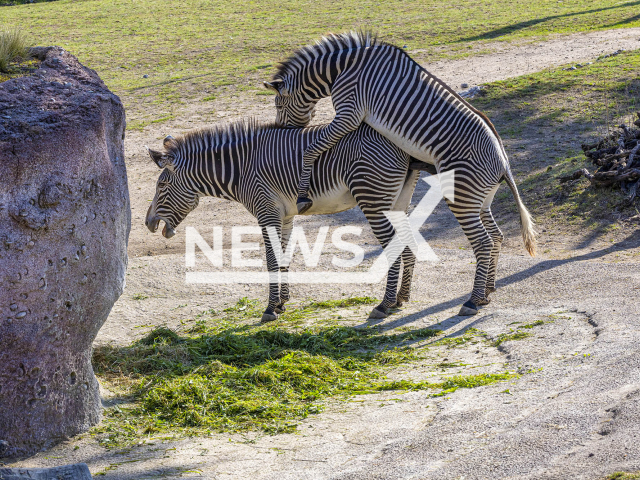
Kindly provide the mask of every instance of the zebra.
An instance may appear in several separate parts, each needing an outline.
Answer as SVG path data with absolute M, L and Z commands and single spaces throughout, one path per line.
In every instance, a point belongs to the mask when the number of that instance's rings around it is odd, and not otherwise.
M 289 300 L 288 267 L 279 264 L 267 227 L 274 227 L 280 241 L 280 252 L 285 251 L 292 231 L 294 216 L 298 214 L 295 201 L 304 150 L 321 136 L 327 126 L 319 126 L 300 129 L 284 129 L 250 120 L 190 132 L 181 137 L 166 137 L 163 142 L 164 151 L 149 150 L 150 157 L 163 170 L 158 178 L 155 195 L 146 215 L 145 225 L 155 234 L 161 219 L 165 224 L 161 234 L 170 239 L 175 233 L 175 229 L 198 205 L 200 196 L 212 196 L 241 203 L 257 220 L 263 235 L 270 281 L 268 304 L 261 320 L 265 322 L 275 320 L 285 309 L 285 302 Z M 340 139 L 334 148 L 322 154 L 315 167 L 310 189 L 317 201 L 305 214 L 327 214 L 340 212 L 359 205 L 380 244 L 385 248 L 395 235 L 395 229 L 384 213 L 398 210 L 406 213 L 421 170 L 436 172 L 429 166 L 415 160 L 368 126 L 364 125 Z M 371 313 L 370 318 L 385 318 L 391 307 L 400 306 L 409 299 L 415 256 L 410 247 L 404 247 L 402 253 L 389 268 L 384 299 Z M 403 265 L 400 289 L 396 292 L 401 261 Z
M 489 303 L 488 295 L 494 291 L 498 257 L 503 236 L 492 215 L 490 206 L 501 181 L 505 180 L 513 194 L 520 214 L 521 230 L 525 246 L 531 256 L 535 255 L 535 231 L 533 221 L 519 195 L 502 142 L 495 128 L 488 118 L 462 98 L 443 82 L 420 66 L 402 49 L 379 40 L 368 31 L 327 35 L 315 44 L 303 48 L 281 63 L 271 82 L 263 82 L 266 87 L 275 92 L 276 125 L 303 127 L 309 124 L 314 115 L 315 106 L 319 99 L 330 96 L 336 111 L 335 118 L 303 154 L 304 166 L 298 189 L 297 207 L 302 213 L 313 204 L 309 184 L 314 163 L 320 155 L 364 122 L 416 159 L 434 165 L 439 173 L 455 170 L 454 201 L 446 200 L 470 242 L 477 260 L 476 272 L 471 296 L 460 310 L 460 315 L 474 315 L 480 306 Z

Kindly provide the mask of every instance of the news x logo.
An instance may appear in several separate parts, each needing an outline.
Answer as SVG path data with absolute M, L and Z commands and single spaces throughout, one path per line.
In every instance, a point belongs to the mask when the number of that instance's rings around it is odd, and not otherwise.
M 389 211 L 384 213 L 395 228 L 395 234 L 391 242 L 375 260 L 368 270 L 345 271 L 359 266 L 364 260 L 364 250 L 358 245 L 345 241 L 342 237 L 348 234 L 361 235 L 362 227 L 352 225 L 336 228 L 331 236 L 331 242 L 337 249 L 351 253 L 353 258 L 344 259 L 334 255 L 331 263 L 344 271 L 292 271 L 288 273 L 289 283 L 338 283 L 377 284 L 384 279 L 389 268 L 401 254 L 405 247 L 409 247 L 416 256 L 417 261 L 437 261 L 438 257 L 418 231 L 443 197 L 454 203 L 454 171 L 422 178 L 430 187 L 409 216 L 400 211 Z M 245 258 L 243 252 L 260 250 L 260 244 L 243 241 L 243 235 L 263 235 L 260 226 L 234 226 L 231 230 L 231 269 L 224 270 L 223 227 L 213 226 L 213 243 L 209 244 L 194 227 L 186 227 L 186 243 L 185 260 L 187 269 L 196 267 L 196 245 L 212 267 L 216 267 L 214 271 L 186 271 L 186 283 L 209 283 L 213 284 L 228 283 L 269 283 L 269 274 L 265 267 L 264 255 L 259 258 Z M 293 254 L 297 246 L 302 256 L 306 268 L 317 267 L 328 235 L 329 227 L 320 227 L 312 247 L 303 228 L 294 226 L 288 245 L 283 252 L 275 227 L 266 227 L 279 266 L 289 266 Z

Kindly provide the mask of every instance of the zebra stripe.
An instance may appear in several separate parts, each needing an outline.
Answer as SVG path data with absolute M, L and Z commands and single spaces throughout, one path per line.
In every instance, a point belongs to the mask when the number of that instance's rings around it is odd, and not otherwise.
M 303 152 L 321 136 L 326 126 L 297 129 L 283 129 L 250 121 L 191 132 L 182 137 L 165 139 L 163 152 L 150 150 L 151 157 L 163 170 L 158 179 L 155 195 L 144 222 L 153 233 L 161 220 L 165 222 L 163 236 L 173 237 L 175 229 L 197 205 L 200 196 L 213 196 L 241 203 L 257 220 L 262 230 L 270 279 L 268 306 L 262 320 L 274 320 L 289 298 L 288 267 L 279 265 L 267 229 L 274 226 L 284 252 L 290 237 L 296 209 L 297 186 L 303 169 Z M 411 157 L 365 124 L 347 135 L 330 151 L 323 153 L 313 168 L 314 172 L 309 188 L 317 202 L 306 214 L 327 214 L 346 210 L 358 205 L 362 210 L 380 244 L 386 248 L 396 231 L 384 213 L 393 210 L 406 211 L 419 176 L 418 170 L 426 165 L 410 161 Z M 386 317 L 389 307 L 408 301 L 416 256 L 405 247 L 401 255 L 389 268 L 384 298 L 371 315 L 378 318 Z M 399 293 L 397 289 L 401 264 L 403 269 Z
M 449 205 L 471 243 L 477 258 L 477 268 L 471 297 L 460 312 L 468 314 L 477 313 L 477 306 L 489 303 L 488 294 L 495 290 L 495 276 L 498 254 L 503 237 L 491 214 L 490 205 L 499 183 L 504 179 L 512 191 L 519 209 L 525 247 L 531 255 L 535 255 L 535 233 L 531 217 L 519 197 L 502 142 L 495 128 L 486 116 L 468 103 L 443 82 L 420 66 L 403 50 L 377 39 L 369 33 L 352 33 L 324 37 L 314 45 L 304 47 L 281 64 L 272 82 L 265 82 L 265 86 L 276 92 L 275 103 L 277 111 L 276 124 L 283 126 L 305 126 L 311 120 L 317 100 L 330 95 L 336 112 L 335 118 L 303 154 L 303 170 L 298 188 L 298 207 L 301 212 L 313 204 L 309 187 L 314 165 L 319 156 L 364 122 L 413 157 L 434 165 L 439 173 L 455 169 L 455 202 Z

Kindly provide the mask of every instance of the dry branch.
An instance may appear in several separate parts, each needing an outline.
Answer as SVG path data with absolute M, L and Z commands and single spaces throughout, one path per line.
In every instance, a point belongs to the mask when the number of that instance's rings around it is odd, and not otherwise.
M 586 157 L 597 167 L 591 174 L 588 169 L 583 168 L 571 174 L 559 178 L 560 183 L 565 183 L 577 180 L 583 177 L 589 180 L 593 187 L 618 187 L 628 194 L 624 204 L 629 206 L 636 199 L 640 183 L 640 128 L 635 129 L 620 124 L 619 131 L 608 135 L 596 142 L 581 145 Z M 638 119 L 634 121 L 635 126 L 640 127 L 640 112 L 637 112 Z

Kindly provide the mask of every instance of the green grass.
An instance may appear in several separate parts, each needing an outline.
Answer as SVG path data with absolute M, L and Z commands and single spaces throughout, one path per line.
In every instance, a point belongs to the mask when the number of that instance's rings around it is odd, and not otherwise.
M 633 473 L 621 472 L 616 472 L 606 477 L 605 480 L 636 480 L 640 479 L 640 472 Z
M 531 336 L 533 333 L 521 331 L 521 329 L 531 330 L 535 327 L 543 325 L 545 322 L 542 320 L 538 320 L 529 324 L 518 326 L 516 332 L 512 329 L 507 333 L 500 334 L 491 344 L 492 346 L 497 347 L 503 343 L 507 341 L 513 341 L 522 340 Z
M 531 333 L 525 332 L 516 332 L 512 333 L 508 333 L 500 334 L 497 339 L 491 344 L 496 347 L 507 341 L 512 341 L 521 340 L 531 336 Z
M 484 336 L 484 332 L 479 331 L 478 329 L 473 328 L 469 328 L 464 331 L 463 335 L 452 337 L 447 337 L 437 341 L 435 344 L 438 345 L 443 345 L 449 348 L 453 348 L 465 345 L 465 344 L 470 343 L 474 344 L 480 341 L 476 338 L 479 336 Z
M 597 5 L 591 0 L 573 0 L 560 3 L 555 0 L 526 1 L 520 0 L 482 2 L 463 0 L 452 4 L 443 0 L 430 0 L 419 2 L 359 0 L 348 2 L 296 0 L 281 2 L 270 0 L 246 0 L 235 2 L 212 0 L 87 0 L 83 1 L 61 0 L 54 2 L 29 4 L 0 9 L 0 24 L 19 25 L 41 45 L 58 44 L 76 54 L 83 63 L 97 70 L 110 88 L 124 99 L 131 120 L 139 121 L 169 116 L 179 104 L 212 96 L 229 84 L 261 89 L 259 80 L 268 78 L 274 72 L 273 65 L 299 47 L 313 41 L 329 31 L 342 32 L 350 29 L 367 28 L 376 31 L 385 39 L 401 46 L 406 45 L 421 60 L 446 55 L 460 56 L 482 50 L 476 46 L 488 41 L 538 38 L 560 33 L 640 26 L 639 1 L 600 0 Z
M 5 6 L 11 6 L 28 4 L 44 2 L 56 1 L 54 0 L 0 0 L 0 7 Z
M 476 106 L 490 113 L 495 112 L 503 122 L 524 119 L 519 128 L 524 131 L 528 126 L 541 120 L 562 125 L 568 122 L 592 125 L 593 119 L 602 117 L 625 113 L 624 108 L 640 107 L 640 103 L 633 103 L 640 93 L 640 81 L 638 77 L 640 70 L 640 49 L 605 58 L 600 58 L 575 70 L 565 70 L 566 66 L 557 67 L 532 74 L 492 83 L 487 85 L 482 95 L 472 101 Z
M 19 28 L 0 29 L 0 74 L 13 74 L 18 67 L 15 64 L 28 59 L 29 42 L 23 32 Z
M 420 359 L 420 353 L 411 345 L 438 335 L 438 330 L 420 329 L 398 334 L 383 334 L 376 328 L 355 328 L 336 325 L 305 327 L 292 326 L 287 318 L 313 317 L 318 314 L 369 303 L 372 299 L 365 297 L 329 302 L 311 302 L 282 316 L 275 324 L 265 325 L 255 324 L 260 314 L 256 301 L 243 299 L 217 317 L 204 315 L 181 333 L 161 326 L 127 347 L 105 346 L 96 348 L 93 361 L 96 373 L 107 388 L 117 392 L 125 403 L 107 410 L 105 420 L 94 432 L 103 444 L 110 446 L 127 444 L 149 436 L 204 434 L 208 432 L 260 430 L 270 433 L 294 431 L 299 420 L 322 410 L 324 399 L 348 398 L 353 395 L 393 390 L 434 390 L 434 395 L 443 395 L 461 388 L 471 388 L 513 378 L 511 372 L 453 377 L 435 382 L 391 381 L 384 377 L 385 370 L 392 366 Z
M 615 130 L 615 126 L 632 119 L 632 112 L 640 110 L 640 49 L 608 58 L 594 59 L 593 63 L 569 72 L 560 67 L 487 85 L 483 96 L 473 100 L 474 104 L 488 114 L 505 140 L 509 141 L 509 152 L 513 168 L 519 180 L 519 189 L 527 205 L 539 221 L 547 226 L 559 223 L 595 229 L 605 228 L 611 221 L 611 212 L 622 205 L 625 195 L 618 189 L 594 189 L 586 179 L 561 185 L 558 178 L 582 168 L 594 171 L 594 166 L 582 153 L 581 144 L 591 142 Z M 516 213 L 510 191 L 503 187 L 495 197 L 500 208 Z M 628 215 L 635 215 L 635 208 L 620 208 Z
M 517 328 L 531 329 L 537 326 L 543 325 L 545 322 L 541 320 L 537 320 L 537 321 L 530 323 L 532 324 L 527 324 L 519 327 Z

